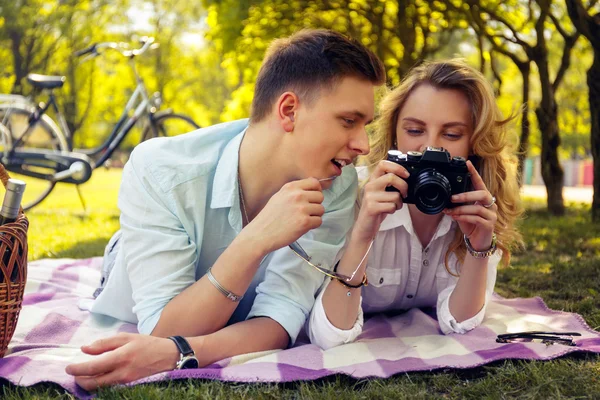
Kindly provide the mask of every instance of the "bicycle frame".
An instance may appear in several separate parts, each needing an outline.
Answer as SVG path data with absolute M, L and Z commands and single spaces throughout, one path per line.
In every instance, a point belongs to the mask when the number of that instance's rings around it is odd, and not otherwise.
M 60 128 L 65 136 L 69 149 L 72 149 L 71 134 L 65 119 L 58 107 L 55 96 L 52 91 L 50 91 L 48 104 L 41 103 L 37 105 L 35 110 L 24 133 L 15 141 L 8 154 L 12 155 L 19 144 L 33 132 L 33 129 L 37 123 L 41 120 L 43 116 L 51 106 L 56 114 Z M 10 112 L 7 112 L 5 118 L 10 117 Z M 2 121 L 3 124 L 6 121 Z M 10 108 L 7 109 L 10 111 Z
M 27 129 L 13 145 L 9 153 L 12 157 L 17 146 L 29 136 L 37 123 L 48 110 L 51 106 L 54 111 L 58 121 L 60 129 L 65 137 L 70 151 L 75 151 L 90 156 L 96 156 L 101 154 L 97 160 L 93 161 L 92 168 L 94 169 L 101 165 L 111 157 L 114 152 L 120 145 L 133 126 L 141 119 L 145 116 L 148 118 L 148 123 L 151 123 L 152 115 L 156 110 L 160 104 L 160 95 L 157 93 L 151 98 L 148 94 L 143 80 L 137 71 L 133 56 L 129 60 L 137 84 L 134 91 L 128 100 L 122 113 L 108 137 L 102 144 L 95 148 L 91 149 L 73 149 L 73 136 L 63 115 L 58 106 L 55 95 L 52 90 L 49 91 L 47 104 L 39 103 L 29 122 Z M 134 110 L 132 115 L 129 116 L 131 110 Z
M 131 59 L 130 63 L 136 79 L 137 85 L 134 91 L 128 100 L 122 113 L 109 136 L 101 145 L 94 149 L 75 149 L 75 151 L 83 153 L 90 156 L 95 156 L 102 153 L 99 159 L 93 164 L 93 169 L 102 164 L 109 159 L 122 142 L 131 129 L 142 117 L 147 116 L 150 121 L 151 115 L 155 112 L 160 98 L 151 99 L 148 95 L 146 88 L 142 79 L 137 72 L 133 59 Z M 131 110 L 134 110 L 130 117 L 129 114 Z
M 59 107 L 53 89 L 63 86 L 49 76 L 28 77 L 33 85 L 48 91 L 47 104 L 41 102 L 37 104 L 29 97 L 0 94 L 0 111 L 4 111 L 4 117 L 0 123 L 0 134 L 4 148 L 1 161 L 6 165 L 7 169 L 18 174 L 50 182 L 43 190 L 24 206 L 26 210 L 37 205 L 49 195 L 57 182 L 79 185 L 88 181 L 94 169 L 104 164 L 112 155 L 131 131 L 132 127 L 142 119 L 146 119 L 147 124 L 142 126 L 142 140 L 153 136 L 165 135 L 165 122 L 171 118 L 186 122 L 196 128 L 197 124 L 187 116 L 173 113 L 171 110 L 157 111 L 161 104 L 160 92 L 149 96 L 143 80 L 137 71 L 135 58 L 156 45 L 152 37 L 141 38 L 142 48 L 130 50 L 125 44 L 112 42 L 96 43 L 83 50 L 75 51 L 74 56 L 86 56 L 84 61 L 100 55 L 99 51 L 107 48 L 115 50 L 128 59 L 136 82 L 135 89 L 127 101 L 121 114 L 110 133 L 100 146 L 90 149 L 73 149 L 73 135 Z M 52 139 L 39 142 L 44 145 L 52 144 L 50 149 L 38 148 L 34 145 L 30 146 L 26 141 L 35 131 L 39 123 Z M 2 123 L 6 121 L 13 122 L 10 116 L 13 112 L 25 120 L 15 120 L 15 126 L 24 127 L 23 132 L 11 132 L 12 127 L 5 127 Z M 55 111 L 54 120 L 46 114 L 51 107 Z M 64 83 L 64 77 L 59 79 Z M 89 156 L 95 156 L 93 161 Z

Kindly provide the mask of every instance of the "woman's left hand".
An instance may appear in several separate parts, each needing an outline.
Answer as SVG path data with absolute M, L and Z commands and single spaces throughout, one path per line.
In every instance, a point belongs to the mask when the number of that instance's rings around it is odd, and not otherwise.
M 497 218 L 497 206 L 492 195 L 487 188 L 483 180 L 471 162 L 467 160 L 467 166 L 471 176 L 471 180 L 474 190 L 469 192 L 453 195 L 451 201 L 454 203 L 468 203 L 451 209 L 445 209 L 444 213 L 450 216 L 457 221 L 462 232 L 469 240 L 473 248 L 477 251 L 484 251 L 490 248 L 492 242 L 492 238 Z
M 126 333 L 121 333 L 115 336 L 98 340 L 81 348 L 84 353 L 98 356 L 91 361 L 75 364 L 71 364 L 66 367 L 66 373 L 75 377 L 76 383 L 86 390 L 91 391 L 95 390 L 99 387 L 127 383 L 161 372 L 174 368 L 181 355 L 174 342 L 170 339 L 138 334 Z

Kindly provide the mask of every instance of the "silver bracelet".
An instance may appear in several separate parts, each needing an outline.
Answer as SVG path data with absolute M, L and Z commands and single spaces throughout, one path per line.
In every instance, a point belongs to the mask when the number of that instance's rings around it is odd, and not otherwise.
M 243 295 L 239 296 L 224 288 L 215 278 L 212 274 L 211 269 L 210 267 L 206 274 L 208 279 L 215 287 L 220 292 L 230 300 L 234 302 L 239 302 L 243 297 Z

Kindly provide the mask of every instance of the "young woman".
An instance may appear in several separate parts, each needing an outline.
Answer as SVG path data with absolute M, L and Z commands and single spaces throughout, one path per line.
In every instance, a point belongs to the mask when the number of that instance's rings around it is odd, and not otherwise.
M 352 279 L 328 279 L 317 299 L 310 318 L 309 334 L 313 343 L 326 348 L 353 341 L 362 331 L 363 312 L 367 313 L 436 306 L 439 324 L 443 333 L 465 333 L 481 323 L 495 283 L 497 266 L 501 260 L 508 265 L 511 247 L 521 242 L 513 223 L 521 213 L 513 152 L 506 133 L 506 126 L 512 118 L 504 119 L 496 104 L 492 89 L 482 74 L 457 59 L 443 62 L 428 62 L 413 69 L 400 86 L 389 93 L 382 103 L 380 116 L 371 152 L 366 159 L 368 169 L 363 176 L 368 179 L 362 189 L 362 199 L 356 222 L 336 271 Z M 409 171 L 399 164 L 387 161 L 388 150 L 424 152 L 428 147 L 443 148 L 453 156 L 465 157 L 471 178 L 469 191 L 451 197 L 451 202 L 462 204 L 432 215 L 421 212 L 415 204 L 403 204 L 409 189 L 407 182 Z M 392 185 L 397 191 L 385 191 Z

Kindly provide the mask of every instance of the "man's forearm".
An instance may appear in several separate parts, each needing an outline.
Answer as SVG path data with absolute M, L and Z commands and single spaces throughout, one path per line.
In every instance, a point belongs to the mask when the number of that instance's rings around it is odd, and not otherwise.
M 232 301 L 223 295 L 208 279 L 205 275 L 170 301 L 164 309 L 156 326 L 152 332 L 153 336 L 167 337 L 172 335 L 191 336 L 197 336 L 210 334 L 224 327 L 239 303 Z M 211 270 L 216 280 L 226 289 L 237 295 L 243 295 L 248 288 L 265 254 L 250 235 L 245 235 L 241 233 L 217 260 Z
M 455 288 L 452 293 L 449 300 L 449 309 L 452 315 L 459 323 L 469 319 L 476 315 L 482 308 L 485 302 L 486 289 L 487 285 L 487 269 L 488 259 L 478 259 L 467 254 L 463 265 L 460 272 L 460 277 Z
M 278 349 L 285 349 L 289 341 L 289 337 L 286 331 L 280 324 L 268 317 L 260 317 L 251 319 L 228 326 L 218 331 L 208 335 L 197 337 L 187 338 L 190 344 L 194 350 L 199 361 L 200 368 L 222 359 L 242 354 L 254 352 Z

